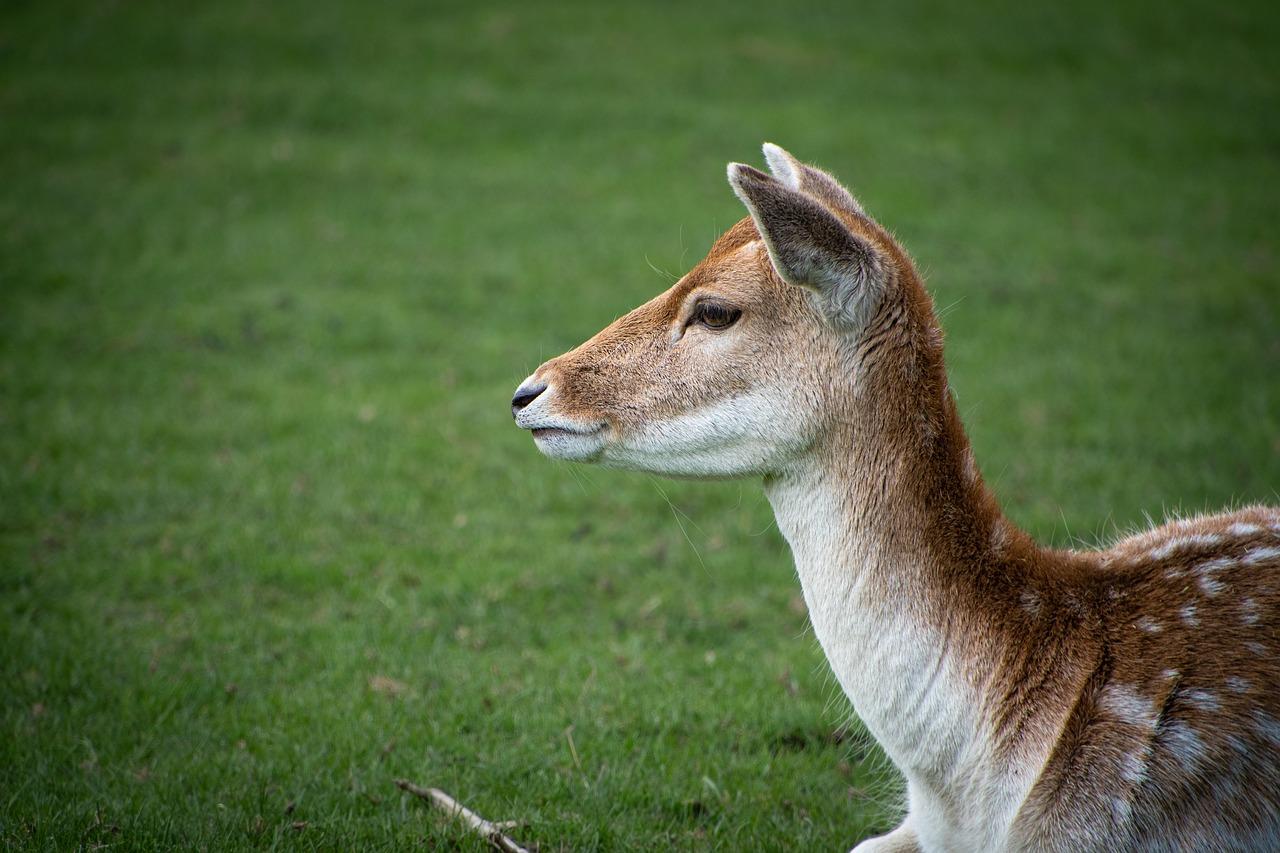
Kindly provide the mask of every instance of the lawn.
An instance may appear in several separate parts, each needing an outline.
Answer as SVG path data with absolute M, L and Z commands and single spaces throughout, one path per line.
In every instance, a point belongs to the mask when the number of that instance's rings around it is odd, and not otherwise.
M 1280 15 L 1273 4 L 1068 4 L 1033 13 L 1022 3 L 879 2 L 822 11 L 774 3 L 266 4 L 232 1 L 201 4 L 12 2 L 0 9 L 0 845 L 8 848 L 478 848 L 479 843 L 392 785 L 398 776 L 445 789 L 487 817 L 525 821 L 515 836 L 548 849 L 682 848 L 840 850 L 895 823 L 899 785 L 849 713 L 808 628 L 789 556 L 757 483 L 681 483 L 547 462 L 510 422 L 509 393 L 533 368 L 665 287 L 744 213 L 723 179 L 726 160 L 760 161 L 759 143 L 771 139 L 841 175 L 917 257 L 943 312 L 954 385 L 984 471 L 1013 517 L 1046 543 L 1095 543 L 1167 512 L 1278 498 L 1280 448 Z

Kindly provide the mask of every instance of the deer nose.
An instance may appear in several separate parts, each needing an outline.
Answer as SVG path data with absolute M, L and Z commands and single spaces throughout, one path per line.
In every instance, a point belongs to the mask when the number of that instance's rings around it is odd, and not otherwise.
M 512 411 L 513 417 L 530 404 L 547 389 L 547 382 L 535 381 L 527 384 L 523 384 L 516 390 L 512 400 Z

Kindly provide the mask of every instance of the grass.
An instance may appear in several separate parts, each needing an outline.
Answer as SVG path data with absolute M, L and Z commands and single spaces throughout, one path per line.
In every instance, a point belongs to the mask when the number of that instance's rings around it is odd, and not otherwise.
M 1280 16 L 1267 4 L 1071 5 L 1034 12 L 1012 1 L 978 11 L 925 0 L 824 11 L 771 4 L 310 4 L 8 3 L 0 13 L 0 840 L 6 848 L 475 848 L 479 844 L 393 788 L 396 776 L 443 787 L 487 817 L 527 820 L 518 836 L 548 848 L 843 849 L 894 822 L 895 782 L 848 714 L 806 625 L 789 559 L 756 483 L 676 483 L 547 463 L 509 422 L 508 394 L 531 369 L 664 287 L 743 213 L 722 178 L 726 160 L 755 160 L 768 138 L 842 175 L 917 256 L 944 311 L 953 380 L 981 462 L 1012 516 L 1045 542 L 1093 541 L 1167 512 L 1270 499 L 1280 479 L 1280 68 Z

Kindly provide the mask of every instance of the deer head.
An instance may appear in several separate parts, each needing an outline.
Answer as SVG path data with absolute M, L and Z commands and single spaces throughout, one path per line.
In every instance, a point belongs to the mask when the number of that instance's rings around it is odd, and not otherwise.
M 888 310 L 897 327 L 903 316 L 902 305 L 922 302 L 926 320 L 931 320 L 927 300 L 905 253 L 834 178 L 768 143 L 763 150 L 773 176 L 736 162 L 728 166 L 728 181 L 750 214 L 718 239 L 706 257 L 666 292 L 626 314 L 577 348 L 543 364 L 516 390 L 511 406 L 517 425 L 531 431 L 539 451 L 551 457 L 676 476 L 727 477 L 776 474 L 821 441 L 834 424 L 848 423 L 862 366 L 859 349 Z

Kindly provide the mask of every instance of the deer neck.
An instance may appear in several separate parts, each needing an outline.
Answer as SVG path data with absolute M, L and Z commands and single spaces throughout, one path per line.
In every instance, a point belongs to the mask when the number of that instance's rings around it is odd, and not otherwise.
M 918 391 L 929 399 L 898 407 L 905 415 L 896 422 L 880 408 L 872 418 L 852 408 L 837 420 L 844 424 L 787 471 L 766 480 L 766 491 L 783 535 L 791 546 L 814 632 L 838 680 L 865 725 L 911 782 L 937 789 L 980 760 L 990 736 L 982 712 L 983 676 L 997 656 L 998 639 L 987 635 L 982 619 L 967 618 L 956 601 L 975 600 L 983 550 L 1018 533 L 1003 519 L 977 473 L 941 370 L 940 353 L 936 371 L 942 381 L 925 383 Z M 852 393 L 877 393 L 876 388 L 861 388 Z M 920 416 L 918 407 L 934 407 Z

